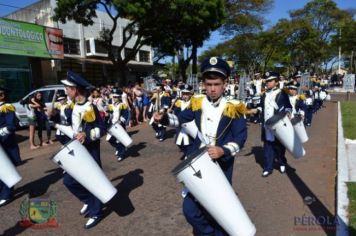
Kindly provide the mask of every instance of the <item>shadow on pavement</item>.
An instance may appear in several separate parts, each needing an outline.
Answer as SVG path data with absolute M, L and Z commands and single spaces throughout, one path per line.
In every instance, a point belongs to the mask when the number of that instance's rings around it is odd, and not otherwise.
M 147 146 L 146 143 L 147 142 L 141 142 L 139 143 L 134 145 L 128 148 L 126 155 L 128 157 L 136 157 L 140 156 L 139 150 L 143 149 Z
M 18 188 L 15 188 L 14 195 L 15 193 L 15 199 L 17 199 L 21 197 L 26 194 L 29 194 L 29 198 L 38 197 L 46 193 L 50 185 L 54 184 L 55 183 L 60 179 L 63 177 L 63 171 L 60 167 L 55 169 L 48 170 L 44 173 L 51 173 L 47 175 L 33 181 L 22 186 Z
M 16 134 L 16 137 L 17 143 L 20 143 L 25 141 L 28 140 L 28 136 L 24 136 L 19 134 Z
M 168 131 L 167 129 L 166 135 L 166 139 L 173 138 L 175 136 L 176 132 L 176 130 L 174 129 L 169 129 Z
M 264 160 L 264 156 L 263 147 L 259 146 L 254 146 L 252 147 L 250 152 L 244 155 L 245 156 L 247 156 L 254 155 L 255 161 L 256 163 L 260 165 L 261 169 L 263 169 Z
M 19 223 L 15 223 L 17 224 L 15 225 L 14 226 L 10 228 L 5 230 L 2 235 L 5 236 L 12 236 L 17 235 L 25 231 L 28 228 L 24 228 L 20 227 Z
M 297 225 L 299 218 L 302 218 L 304 216 L 295 216 L 296 218 L 294 220 L 296 225 L 294 226 L 314 227 L 319 225 L 324 231 L 326 235 L 335 235 L 336 226 L 335 223 L 335 217 L 328 209 L 312 191 L 303 181 L 297 174 L 295 169 L 287 165 L 286 168 L 286 173 L 293 185 L 300 195 L 303 200 L 305 205 L 309 208 L 314 217 L 306 216 L 307 222 L 303 222 L 302 221 L 303 225 L 299 224 Z
M 32 160 L 34 159 L 32 158 L 27 158 L 29 159 L 22 160 L 20 164 L 17 166 L 19 166 L 23 165 Z
M 131 136 L 139 132 L 139 130 L 132 130 L 134 131 L 130 131 L 127 133 Z
M 132 213 L 135 209 L 129 197 L 130 192 L 142 185 L 144 181 L 141 174 L 145 172 L 141 169 L 137 169 L 132 171 L 131 171 L 124 175 L 115 178 L 110 181 L 115 181 L 121 179 L 123 180 L 116 186 L 118 193 L 114 197 L 114 198 L 107 203 L 106 207 L 103 211 L 103 218 L 105 218 L 113 212 L 120 216 L 126 216 Z

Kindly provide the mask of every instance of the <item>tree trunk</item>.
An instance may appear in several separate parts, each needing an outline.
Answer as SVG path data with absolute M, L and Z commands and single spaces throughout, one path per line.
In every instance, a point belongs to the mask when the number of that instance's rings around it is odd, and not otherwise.
M 192 74 L 195 75 L 197 74 L 197 47 L 194 45 L 193 44 L 192 51 Z
M 126 75 L 127 69 L 127 65 L 126 65 L 123 63 L 117 62 L 115 66 L 114 67 L 114 78 L 117 80 L 114 82 L 118 82 L 118 85 L 121 87 L 127 85 L 127 80 Z

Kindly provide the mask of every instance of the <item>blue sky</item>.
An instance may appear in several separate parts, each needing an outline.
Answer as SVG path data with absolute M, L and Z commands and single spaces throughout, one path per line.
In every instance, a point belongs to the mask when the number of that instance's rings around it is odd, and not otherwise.
M 265 27 L 270 27 L 278 21 L 278 19 L 284 18 L 288 18 L 290 9 L 291 10 L 302 8 L 309 0 L 274 0 L 274 6 L 270 11 L 266 13 L 265 17 L 268 21 Z M 18 9 L 16 8 L 4 5 L 9 5 L 17 7 L 24 7 L 38 1 L 34 0 L 15 0 L 17 1 L 0 0 L 0 17 L 10 13 Z M 198 53 L 206 49 L 215 45 L 224 40 L 224 38 L 220 36 L 218 32 L 213 32 L 210 38 L 204 42 L 203 47 L 198 50 Z M 356 8 L 356 0 L 335 0 L 339 8 L 344 9 L 352 8 Z

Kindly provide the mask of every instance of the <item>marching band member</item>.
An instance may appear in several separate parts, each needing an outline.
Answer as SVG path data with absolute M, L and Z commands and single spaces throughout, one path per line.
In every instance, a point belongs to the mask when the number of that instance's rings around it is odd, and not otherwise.
M 0 144 L 12 162 L 15 166 L 21 163 L 20 153 L 18 145 L 15 134 L 16 128 L 16 121 L 15 108 L 12 104 L 6 103 L 6 97 L 8 93 L 8 89 L 4 88 L 5 87 L 0 87 Z M 14 188 L 9 188 L 5 183 L 0 180 L 0 207 L 5 205 L 10 202 L 13 196 L 13 192 Z
M 161 84 L 158 84 L 156 90 L 157 91 L 153 96 L 151 100 L 155 112 L 165 113 L 170 108 L 172 100 L 168 91 L 166 90 L 170 90 L 169 85 L 168 87 Z M 161 124 L 152 123 L 153 128 L 156 132 L 156 138 L 158 138 L 160 142 L 164 141 L 166 138 L 166 126 L 165 126 Z M 158 111 L 156 110 L 159 109 Z
M 254 78 L 252 85 L 253 83 L 253 87 L 255 96 L 259 96 L 262 92 L 262 90 L 264 86 L 263 79 L 262 81 L 261 75 L 260 73 L 256 73 L 254 74 L 255 76 L 255 80 Z
M 237 100 L 231 100 L 227 101 L 223 96 L 223 92 L 227 85 L 227 79 L 230 73 L 229 65 L 223 60 L 215 57 L 207 58 L 202 64 L 201 68 L 203 80 L 206 90 L 208 96 L 193 96 L 188 107 L 180 113 L 178 117 L 172 114 L 161 115 L 155 112 L 155 120 L 164 123 L 171 125 L 177 125 L 189 122 L 194 120 L 200 133 L 194 140 L 192 150 L 197 150 L 206 145 L 210 157 L 218 162 L 226 177 L 231 184 L 232 178 L 234 157 L 240 150 L 243 146 L 247 137 L 247 129 L 245 117 L 246 108 L 242 103 Z M 214 219 L 209 216 L 204 208 L 197 202 L 193 196 L 189 193 L 184 199 L 183 206 L 183 211 L 187 221 L 193 226 L 193 231 L 195 235 L 227 235 Z
M 291 81 L 288 85 L 289 98 L 292 108 L 291 118 L 292 118 L 296 115 L 300 115 L 304 121 L 306 106 L 304 102 L 305 100 L 305 96 L 304 94 L 298 95 L 297 92 L 300 85 L 299 83 L 295 81 Z
M 70 71 L 68 71 L 66 80 L 60 80 L 65 86 L 68 97 L 74 102 L 69 109 L 66 109 L 66 114 L 68 121 L 74 132 L 74 138 L 82 143 L 100 167 L 101 166 L 100 153 L 100 138 L 104 133 L 105 128 L 104 126 L 104 122 L 100 116 L 99 112 L 95 105 L 88 101 L 89 91 L 92 87 L 87 81 L 78 75 Z M 84 226 L 85 229 L 89 229 L 95 226 L 101 220 L 101 213 L 102 203 L 92 194 L 67 173 L 64 173 L 63 183 L 69 190 L 73 194 L 84 204 L 80 212 L 81 215 L 88 215 L 89 219 Z
M 308 89 L 304 91 L 305 97 L 306 97 L 305 102 L 305 107 L 306 105 L 305 112 L 305 117 L 304 124 L 307 126 L 311 126 L 313 115 L 313 92 L 312 90 L 308 88 Z
M 191 98 L 193 94 L 193 90 L 192 86 L 187 85 L 183 85 L 180 89 L 182 95 L 180 100 L 179 98 L 175 103 L 173 109 L 174 114 L 177 116 L 188 107 Z M 192 138 L 187 134 L 180 128 L 178 126 L 177 131 L 176 145 L 181 149 L 185 157 L 187 154 L 189 149 L 192 145 Z
M 284 112 L 292 113 L 292 108 L 288 96 L 283 90 L 279 89 L 278 84 L 279 74 L 274 72 L 266 72 L 265 76 L 266 86 L 266 90 L 263 94 L 261 98 L 261 107 L 258 108 L 262 113 L 262 140 L 264 143 L 264 167 L 262 177 L 266 177 L 272 174 L 273 168 L 274 159 L 277 158 L 280 165 L 280 169 L 281 173 L 285 173 L 285 168 L 286 162 L 285 153 L 286 149 L 281 143 L 274 135 L 272 131 L 265 126 L 265 122 L 274 115 L 280 112 Z
M 128 106 L 124 103 L 123 103 L 121 99 L 122 91 L 117 89 L 114 89 L 112 95 L 112 99 L 113 103 L 108 106 L 108 112 L 112 114 L 112 118 L 110 123 L 113 124 L 119 122 L 122 127 L 126 130 L 126 125 L 125 125 L 129 117 L 129 115 Z M 115 137 L 110 135 L 111 134 L 107 134 L 107 141 L 116 149 L 115 153 L 115 157 L 116 155 L 118 161 L 122 161 L 125 158 L 126 148 L 123 144 L 118 141 Z
M 68 125 L 68 121 L 65 110 L 69 107 L 70 107 L 71 102 L 69 102 L 68 104 L 66 95 L 62 95 L 64 96 L 59 96 L 57 99 L 57 103 L 55 104 L 55 108 L 51 119 L 56 123 L 58 123 L 62 125 Z M 57 128 L 56 135 L 56 139 L 62 144 L 64 144 L 71 140 L 70 139 L 70 138 L 63 133 L 58 129 Z

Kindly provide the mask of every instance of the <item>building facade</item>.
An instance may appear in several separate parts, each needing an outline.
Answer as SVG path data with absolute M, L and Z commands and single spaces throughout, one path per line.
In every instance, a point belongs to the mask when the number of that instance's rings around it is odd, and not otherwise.
M 48 84 L 57 84 L 65 75 L 67 70 L 71 70 L 82 75 L 95 85 L 100 85 L 117 82 L 117 75 L 114 74 L 113 65 L 109 59 L 106 50 L 101 46 L 99 40 L 101 31 L 105 28 L 110 29 L 113 22 L 106 13 L 101 11 L 97 11 L 97 18 L 94 18 L 94 24 L 90 26 L 84 26 L 73 21 L 69 21 L 65 24 L 53 21 L 52 18 L 56 4 L 56 0 L 42 0 L 12 13 L 6 16 L 6 18 L 18 21 L 27 22 L 63 30 L 63 41 L 64 59 L 52 59 L 25 57 L 21 59 L 28 66 L 21 69 L 26 70 L 29 74 L 29 84 L 33 87 L 37 87 Z M 126 74 L 128 81 L 136 81 L 140 78 L 149 75 L 153 70 L 153 49 L 148 45 L 144 45 L 136 55 L 134 60 L 129 61 L 128 66 L 129 70 Z M 122 35 L 124 27 L 130 22 L 126 19 L 119 18 L 117 29 L 114 34 L 113 46 L 120 46 L 122 43 Z M 131 38 L 121 56 L 124 58 L 130 51 L 134 45 L 136 37 Z M 0 52 L 0 66 L 8 57 Z

